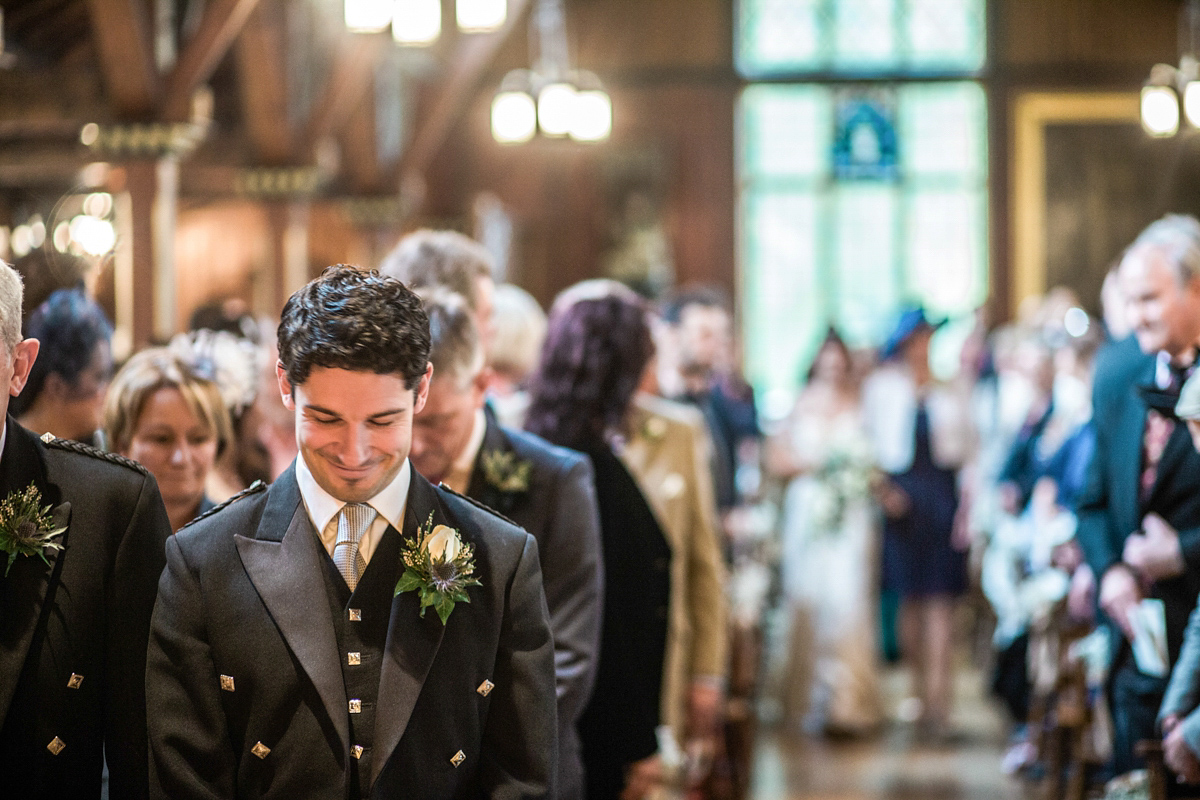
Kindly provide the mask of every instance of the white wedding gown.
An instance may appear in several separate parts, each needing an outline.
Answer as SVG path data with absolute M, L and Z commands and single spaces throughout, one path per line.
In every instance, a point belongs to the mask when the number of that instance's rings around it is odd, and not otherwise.
M 852 454 L 861 463 L 869 460 L 870 447 L 857 409 L 832 416 L 798 413 L 792 421 L 791 444 L 802 461 L 819 467 L 790 481 L 784 503 L 781 570 L 785 609 L 790 618 L 790 637 L 782 695 L 785 723 L 813 732 L 865 733 L 881 722 L 878 668 L 877 575 L 879 524 L 876 510 L 861 480 L 842 492 L 841 513 L 830 513 L 830 502 L 837 473 L 830 474 L 829 465 Z

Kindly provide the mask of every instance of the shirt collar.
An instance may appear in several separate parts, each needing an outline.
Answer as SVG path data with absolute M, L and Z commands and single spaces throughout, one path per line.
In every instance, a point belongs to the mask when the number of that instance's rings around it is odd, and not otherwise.
M 465 448 L 452 465 L 452 471 L 472 470 L 482 444 L 486 431 L 486 415 L 482 407 L 476 410 L 471 434 Z
M 485 411 L 481 408 L 475 412 L 472 430 L 464 449 L 452 463 L 447 472 L 442 478 L 442 482 L 456 492 L 464 493 L 468 490 L 477 457 L 486 433 L 487 421 Z
M 301 452 L 296 459 L 296 479 L 308 513 L 318 532 L 323 531 L 346 503 L 332 496 L 316 482 Z M 378 514 L 397 530 L 402 531 L 403 521 L 411 479 L 410 463 L 407 457 L 399 471 L 390 483 L 368 501 Z

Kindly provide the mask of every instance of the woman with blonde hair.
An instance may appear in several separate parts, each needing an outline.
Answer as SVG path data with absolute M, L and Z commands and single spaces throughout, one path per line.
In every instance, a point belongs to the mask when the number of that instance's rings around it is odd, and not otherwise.
M 213 505 L 205 495 L 205 483 L 219 454 L 228 446 L 232 436 L 230 417 L 217 384 L 177 353 L 164 348 L 154 348 L 135 354 L 113 378 L 105 408 L 105 431 L 112 450 L 144 465 L 157 480 L 174 532 Z

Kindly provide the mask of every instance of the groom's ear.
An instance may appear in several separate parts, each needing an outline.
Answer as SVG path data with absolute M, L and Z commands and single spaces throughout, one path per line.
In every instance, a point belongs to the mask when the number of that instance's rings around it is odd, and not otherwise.
M 283 404 L 288 410 L 295 411 L 295 404 L 293 394 L 293 388 L 287 375 L 287 371 L 281 361 L 277 361 L 276 368 L 277 376 L 277 380 Z

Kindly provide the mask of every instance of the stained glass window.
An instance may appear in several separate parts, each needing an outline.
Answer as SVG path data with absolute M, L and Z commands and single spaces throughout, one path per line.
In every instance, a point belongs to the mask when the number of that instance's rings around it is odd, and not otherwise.
M 988 149 L 986 145 L 986 106 L 983 86 L 968 79 L 891 83 L 775 83 L 746 85 L 739 110 L 740 249 L 748 377 L 761 393 L 768 412 L 785 410 L 828 324 L 835 324 L 854 348 L 880 344 L 901 305 L 920 301 L 931 313 L 955 317 L 976 309 L 988 290 Z M 877 0 L 854 0 L 851 5 L 861 10 Z

